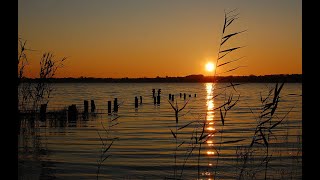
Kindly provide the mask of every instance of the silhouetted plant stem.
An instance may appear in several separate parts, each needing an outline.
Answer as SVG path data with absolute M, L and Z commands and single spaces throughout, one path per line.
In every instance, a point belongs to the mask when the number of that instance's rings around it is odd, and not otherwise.
M 177 167 L 176 163 L 177 165 L 177 156 L 178 142 L 177 143 L 178 135 L 178 129 L 177 131 L 178 127 L 178 114 L 177 112 L 175 113 L 176 117 L 176 123 L 175 130 L 176 136 L 175 141 L 176 145 L 175 150 L 175 156 L 174 154 L 175 158 L 174 158 L 175 160 L 174 173 L 174 177 L 176 180 Z
M 114 142 L 114 141 L 118 139 L 118 137 L 117 137 L 110 139 L 109 138 L 109 134 L 112 127 L 120 123 L 110 124 L 119 118 L 119 116 L 118 116 L 114 118 L 108 123 L 108 129 L 105 128 L 102 122 L 101 123 L 101 124 L 103 128 L 105 133 L 106 133 L 106 137 L 105 139 L 101 137 L 101 136 L 98 130 L 97 132 L 98 134 L 102 145 L 101 146 L 99 160 L 97 162 L 97 172 L 96 176 L 97 180 L 98 180 L 100 172 L 101 167 L 103 162 L 112 155 L 108 154 L 110 155 L 106 155 L 108 151 L 109 151 L 112 146 Z M 109 139 L 112 142 L 108 143 Z
M 197 165 L 198 169 L 197 167 L 198 170 L 197 177 L 198 180 L 200 179 L 200 162 L 201 148 L 202 143 L 200 141 L 199 145 L 198 154 L 198 163 L 197 161 L 198 167 Z
M 179 112 L 183 110 L 186 106 L 188 102 L 188 100 L 180 110 L 178 107 L 177 100 L 176 102 L 176 106 L 175 106 L 169 101 L 168 101 L 172 108 L 175 112 L 175 132 L 173 132 L 170 128 L 170 130 L 172 134 L 175 139 L 175 143 L 174 160 L 174 179 L 178 178 L 177 177 L 177 155 L 178 147 L 184 143 L 183 141 L 179 146 L 178 143 L 178 130 L 180 130 L 186 127 L 192 123 L 193 122 L 186 124 L 188 125 L 183 126 L 179 128 L 178 129 L 179 116 Z
M 214 177 L 216 177 L 217 170 L 220 156 L 221 147 L 222 143 L 220 143 L 219 146 L 218 152 L 220 152 L 216 155 L 218 156 L 216 159 L 215 169 L 214 173 Z M 222 142 L 222 138 L 223 138 L 222 134 L 223 134 L 224 125 L 223 124 L 221 132 L 220 135 L 221 133 L 220 138 L 220 142 Z

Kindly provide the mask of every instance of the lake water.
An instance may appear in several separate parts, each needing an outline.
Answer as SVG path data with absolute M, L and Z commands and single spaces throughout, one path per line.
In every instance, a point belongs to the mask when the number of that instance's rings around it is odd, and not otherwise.
M 221 88 L 230 84 L 218 84 L 214 87 L 209 83 L 63 83 L 53 84 L 54 90 L 48 105 L 48 112 L 59 110 L 72 104 L 76 104 L 79 112 L 83 112 L 83 101 L 88 99 L 90 113 L 90 99 L 95 101 L 96 109 L 94 114 L 89 113 L 88 119 L 84 120 L 80 118 L 77 122 L 69 122 L 59 121 L 59 117 L 45 121 L 23 122 L 18 144 L 19 152 L 19 179 L 96 179 L 98 166 L 96 162 L 100 159 L 101 149 L 108 147 L 112 139 L 116 138 L 108 151 L 102 158 L 111 155 L 101 165 L 98 179 L 166 179 L 173 178 L 175 169 L 177 176 L 183 179 L 197 179 L 198 167 L 200 168 L 200 179 L 237 179 L 244 164 L 242 156 L 252 140 L 261 110 L 260 93 L 264 98 L 275 84 L 249 83 L 238 86 L 234 92 L 231 86 L 225 95 Z M 284 120 L 273 129 L 268 141 L 268 161 L 267 175 L 268 179 L 301 179 L 302 173 L 302 95 L 302 83 L 289 83 L 284 85 L 280 96 L 280 100 L 272 123 Z M 265 175 L 265 164 L 266 146 L 255 144 L 246 163 L 246 167 L 243 172 L 244 179 L 263 179 Z M 240 96 L 238 103 L 225 115 L 223 126 L 221 121 L 220 110 L 214 110 L 228 100 L 229 92 L 233 92 L 233 102 Z M 170 130 L 176 131 L 175 113 L 168 101 L 170 94 L 174 94 L 174 106 L 182 107 L 188 102 L 185 108 L 179 112 L 178 128 L 190 123 L 190 125 L 178 131 L 177 142 Z M 200 158 L 198 163 L 199 146 L 191 143 L 196 141 L 191 136 L 201 136 L 203 122 L 206 122 L 205 134 L 209 134 L 200 149 Z M 108 116 L 107 109 L 107 101 L 112 101 L 112 109 L 114 97 L 118 99 L 119 107 L 118 112 Z M 161 105 L 154 105 L 152 94 L 152 89 L 161 90 Z M 104 139 L 110 139 L 104 148 L 99 135 Z M 139 107 L 135 109 L 135 95 L 139 100 Z M 214 97 L 217 92 L 223 92 L 222 96 Z M 174 157 L 176 146 L 178 146 L 176 153 L 176 167 Z M 183 97 L 185 92 L 187 96 L 185 101 Z M 141 105 L 139 96 L 143 97 Z M 220 142 L 231 142 L 224 144 Z M 189 154 L 193 146 L 193 151 Z

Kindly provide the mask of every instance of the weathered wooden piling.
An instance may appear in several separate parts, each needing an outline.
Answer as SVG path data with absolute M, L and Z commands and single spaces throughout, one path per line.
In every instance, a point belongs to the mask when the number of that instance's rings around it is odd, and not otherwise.
M 72 105 L 68 107 L 68 121 L 76 121 L 77 120 L 77 116 L 78 114 L 77 109 L 75 104 L 72 104 Z
M 117 98 L 114 98 L 114 112 L 118 112 L 118 105 Z
M 153 97 L 155 97 L 155 89 L 152 89 Z
M 46 119 L 46 114 L 47 104 L 41 104 L 40 109 L 40 119 L 41 121 L 45 121 Z
M 111 114 L 111 108 L 112 104 L 111 106 L 111 101 L 108 101 L 108 114 Z
M 172 101 L 174 101 L 174 95 L 172 95 L 171 98 Z
M 152 97 L 154 98 L 154 106 L 156 103 L 156 97 Z
M 84 100 L 84 113 L 88 113 L 89 105 L 88 106 L 88 101 L 86 100 Z
M 157 104 L 160 104 L 160 95 L 158 95 L 157 98 Z
M 138 99 L 136 95 L 135 100 L 135 108 L 138 108 Z
M 171 96 L 172 97 L 170 93 L 169 95 L 169 100 L 171 100 Z
M 158 95 L 159 97 L 161 93 L 161 89 L 158 89 Z
M 91 100 L 91 112 L 94 112 L 96 108 L 94 100 Z

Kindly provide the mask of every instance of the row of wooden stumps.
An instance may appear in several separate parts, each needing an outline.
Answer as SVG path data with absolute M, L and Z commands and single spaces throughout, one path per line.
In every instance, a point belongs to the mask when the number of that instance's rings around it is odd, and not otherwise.
M 119 107 L 117 98 L 114 98 L 114 107 L 113 111 L 116 112 L 118 112 L 118 109 Z M 87 100 L 84 100 L 84 113 L 88 113 L 88 104 L 89 104 Z M 91 112 L 95 112 L 96 107 L 94 101 L 95 100 L 91 100 Z M 112 102 L 110 101 L 108 101 L 108 114 L 111 114 Z
M 68 120 L 72 121 L 76 121 L 78 117 L 78 112 L 77 108 L 75 104 L 72 104 L 72 105 L 68 107 Z M 41 104 L 40 111 L 40 118 L 41 120 L 45 120 L 46 118 L 46 114 L 47 104 Z M 155 94 L 155 89 L 152 89 L 153 94 L 154 104 L 160 104 L 160 99 L 161 89 L 158 89 L 158 93 L 156 97 Z M 87 115 L 89 111 L 89 101 L 85 100 L 84 101 L 84 115 Z M 114 105 L 113 112 L 118 112 L 118 107 L 119 107 L 117 98 L 114 98 Z M 94 100 L 91 100 L 91 112 L 95 112 L 96 108 Z M 112 102 L 110 101 L 108 101 L 108 114 L 111 114 L 112 112 Z M 135 100 L 135 108 L 138 108 L 138 98 L 136 95 Z M 169 100 L 174 101 L 174 96 L 173 94 L 169 94 Z M 184 100 L 186 100 L 186 93 L 184 93 L 183 96 Z M 142 96 L 140 96 L 140 104 L 142 104 Z M 182 98 L 182 93 L 180 93 L 180 98 Z M 198 95 L 194 94 L 194 98 L 195 97 Z M 189 94 L 189 97 L 191 97 L 191 94 Z
M 154 102 L 154 104 L 160 104 L 160 99 L 161 89 L 158 89 L 157 93 L 158 93 L 156 97 L 155 94 L 155 89 L 152 89 L 153 96 Z
M 174 101 L 174 95 L 173 94 L 169 94 L 169 100 Z M 185 92 L 183 95 L 184 100 L 186 100 L 186 96 L 187 96 Z M 180 93 L 180 98 L 182 98 L 182 93 Z M 194 97 L 197 97 L 197 94 L 194 94 Z M 191 97 L 191 94 L 189 94 L 189 97 Z

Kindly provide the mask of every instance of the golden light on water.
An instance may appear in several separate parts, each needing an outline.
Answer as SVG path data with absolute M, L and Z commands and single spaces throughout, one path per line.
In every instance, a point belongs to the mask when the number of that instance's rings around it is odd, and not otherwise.
M 213 119 L 215 114 L 213 110 L 214 108 L 213 90 L 213 84 L 211 83 L 207 83 L 206 86 L 207 95 L 206 98 L 207 101 L 206 102 L 207 109 L 206 118 L 207 123 L 206 126 L 206 130 L 208 134 L 208 139 L 206 142 L 210 150 L 208 152 L 207 150 L 207 155 L 211 156 L 215 154 L 213 153 L 215 152 L 211 151 L 213 145 L 213 140 L 210 139 L 213 137 L 214 130 L 215 131 Z M 211 163 L 210 161 L 209 163 Z
M 210 131 L 215 131 L 215 128 L 211 127 L 208 127 L 207 130 Z M 210 124 L 209 123 L 209 125 L 210 125 Z

